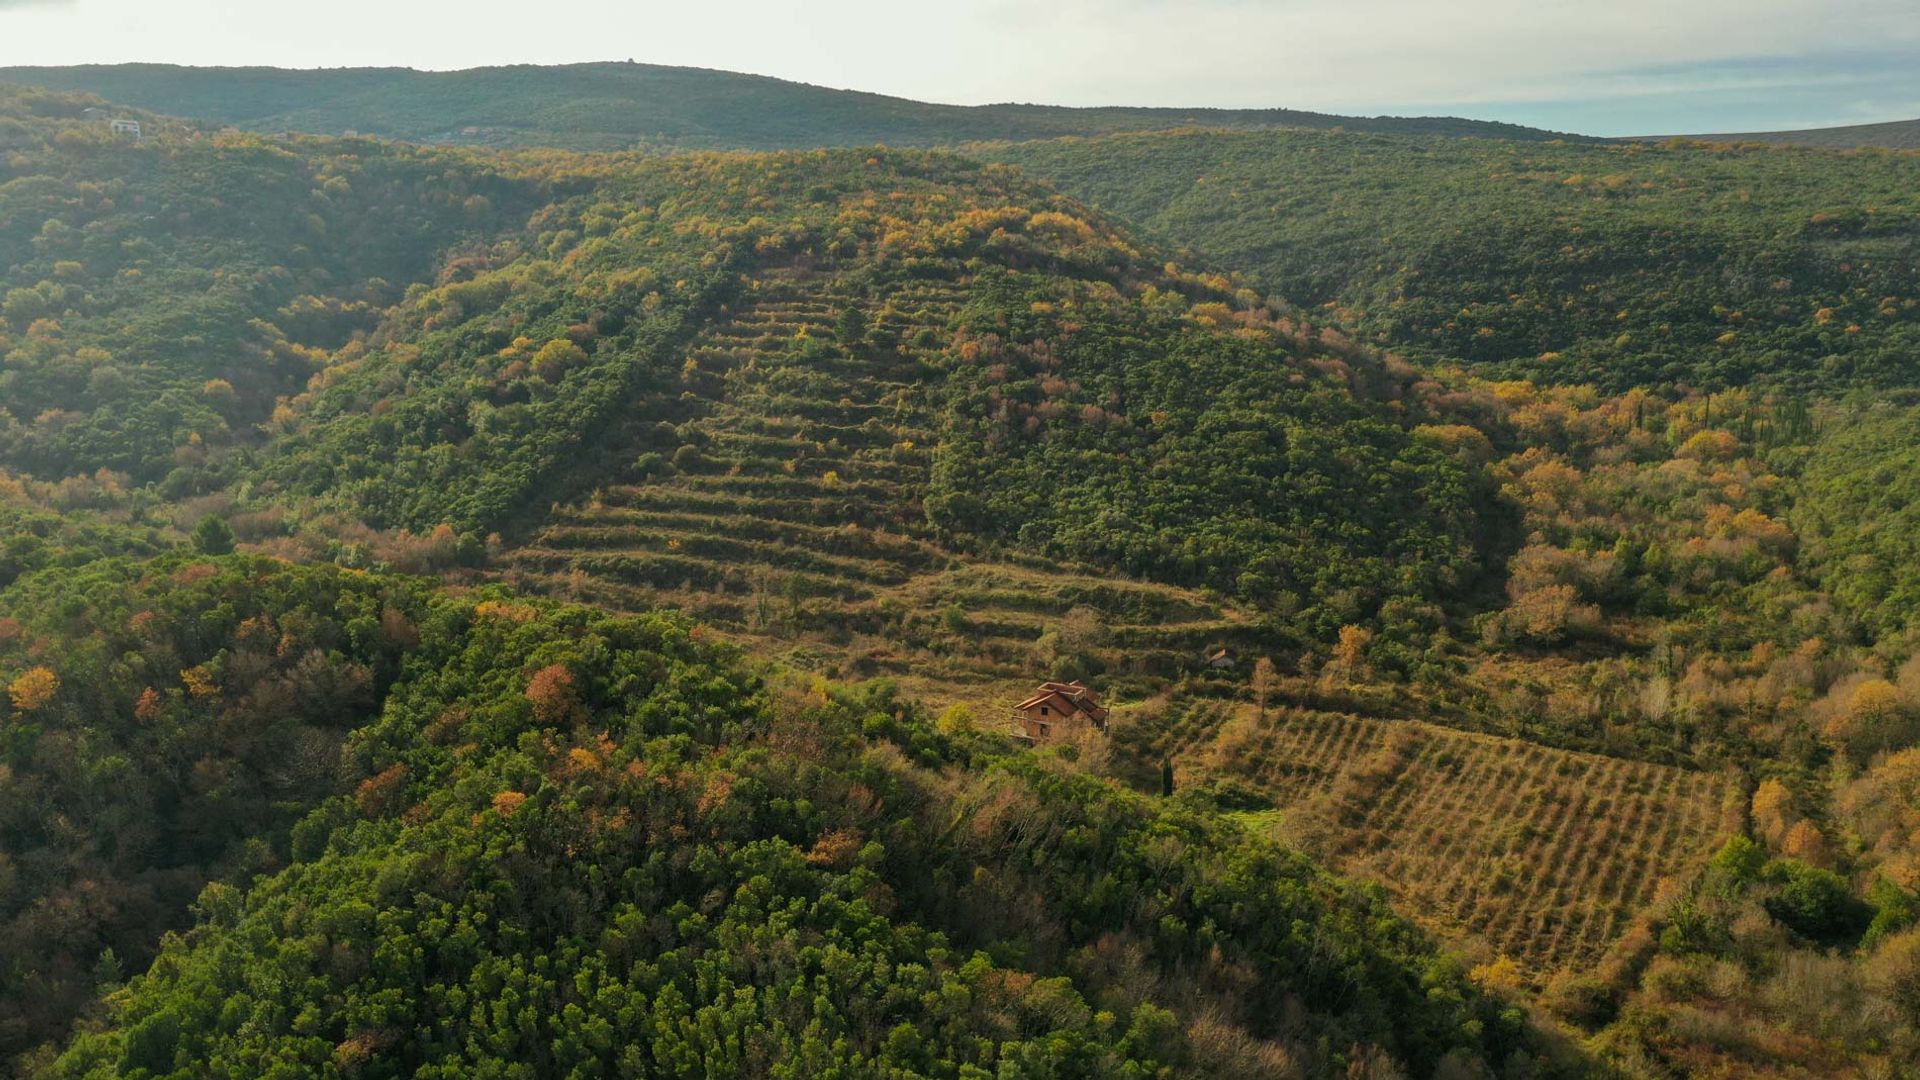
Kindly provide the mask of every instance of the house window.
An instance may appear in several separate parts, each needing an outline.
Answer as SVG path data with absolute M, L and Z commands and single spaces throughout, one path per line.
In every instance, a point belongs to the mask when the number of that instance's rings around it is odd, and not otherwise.
M 1050 715 L 1050 711 L 1049 707 L 1043 705 L 1040 710 L 1043 716 Z

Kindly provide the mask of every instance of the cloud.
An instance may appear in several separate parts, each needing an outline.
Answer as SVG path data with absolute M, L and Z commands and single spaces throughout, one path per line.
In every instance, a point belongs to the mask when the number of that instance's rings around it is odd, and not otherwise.
M 1758 131 L 1904 120 L 1920 116 L 1920 75 L 1908 53 L 1896 51 L 1828 51 L 1808 54 L 1744 57 L 1714 61 L 1623 66 L 1615 70 L 1587 73 L 1526 97 L 1464 104 L 1457 110 L 1564 130 L 1617 135 Z
M 0 11 L 29 8 L 70 7 L 76 4 L 78 0 L 0 0 Z

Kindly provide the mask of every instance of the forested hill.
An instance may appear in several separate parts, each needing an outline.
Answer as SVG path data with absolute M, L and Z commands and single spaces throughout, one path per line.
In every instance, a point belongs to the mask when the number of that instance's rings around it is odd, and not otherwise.
M 1486 995 L 1380 900 L 1231 825 L 1023 755 L 995 737 L 936 729 L 926 713 L 883 689 L 771 687 L 687 622 L 436 591 L 422 582 L 255 558 L 178 556 L 151 564 L 104 560 L 77 574 L 42 574 L 0 594 L 0 606 L 25 616 L 0 643 L 6 799 L 0 829 L 0 1050 L 52 1036 L 94 994 L 111 997 L 58 1061 L 43 1050 L 22 1071 L 50 1077 L 293 1076 L 989 1076 L 1133 1077 L 1343 1075 L 1392 1055 L 1423 1074 L 1527 1057 L 1523 1016 Z
M 1297 305 L 1325 309 L 1378 344 L 1543 381 L 1596 384 L 1609 390 L 1676 383 L 1715 388 L 1753 384 L 1808 390 L 1915 385 L 1920 366 L 1920 155 L 1697 144 L 1582 145 L 1275 131 L 1146 133 L 976 148 L 975 152 L 1013 162 L 1173 243 L 1249 274 Z
M 1217 1076 L 1894 1076 L 1920 1053 L 1920 674 L 1912 623 L 1915 413 L 1900 395 L 1821 392 L 1910 376 L 1915 313 L 1911 158 L 1709 147 L 1609 148 L 1335 132 L 1137 134 L 997 147 L 655 154 L 493 149 L 225 130 L 143 114 L 144 137 L 118 136 L 81 96 L 0 85 L 0 1055 L 25 1076 Z M 1042 679 L 1084 680 L 1112 710 L 1106 727 L 1009 742 L 1007 711 Z M 1198 270 L 1157 234 L 1254 272 Z
M 0 81 L 97 94 L 119 104 L 261 131 L 338 134 L 346 130 L 422 142 L 608 150 L 639 146 L 750 149 L 859 145 L 930 146 L 982 139 L 1023 139 L 1178 127 L 1350 129 L 1529 139 L 1553 138 L 1551 133 L 1510 124 L 1445 117 L 1346 117 L 1287 109 L 1071 108 L 1029 104 L 943 105 L 723 71 L 627 63 L 594 63 L 562 66 L 510 66 L 443 72 L 390 69 L 293 70 L 266 68 L 196 68 L 162 65 L 0 68 Z

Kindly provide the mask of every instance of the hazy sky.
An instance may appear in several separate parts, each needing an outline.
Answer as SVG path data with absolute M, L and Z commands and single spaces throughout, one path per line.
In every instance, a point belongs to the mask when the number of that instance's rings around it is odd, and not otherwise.
M 1600 134 L 1745 130 L 1920 117 L 1920 0 L 1031 0 L 949 0 L 923 5 L 906 0 L 459 0 L 0 0 L 0 65 L 137 61 L 295 66 L 395 65 L 440 69 L 504 63 L 623 59 L 730 69 L 945 102 L 1282 106 L 1341 112 L 1455 113 Z

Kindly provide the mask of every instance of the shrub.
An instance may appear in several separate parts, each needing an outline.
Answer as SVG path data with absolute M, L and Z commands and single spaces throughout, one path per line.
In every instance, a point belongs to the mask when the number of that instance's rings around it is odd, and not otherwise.
M 1776 886 L 1776 891 L 1763 901 L 1768 913 L 1805 939 L 1827 945 L 1851 944 L 1859 939 L 1869 923 L 1871 912 L 1865 903 L 1853 895 L 1846 880 L 1834 872 L 1811 866 L 1793 859 L 1778 859 L 1768 865 L 1763 875 L 1764 880 Z

